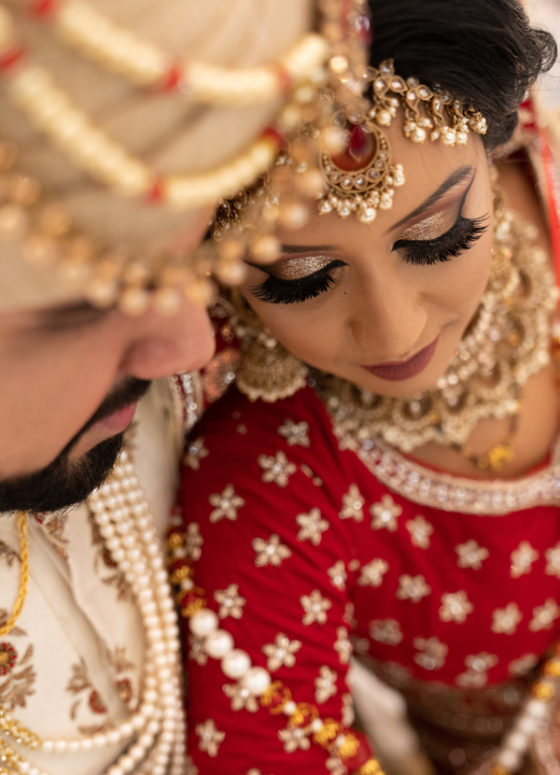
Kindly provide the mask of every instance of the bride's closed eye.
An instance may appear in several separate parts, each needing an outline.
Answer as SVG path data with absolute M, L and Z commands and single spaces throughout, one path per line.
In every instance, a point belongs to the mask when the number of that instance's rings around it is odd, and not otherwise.
M 255 298 L 265 302 L 276 304 L 287 304 L 303 302 L 316 297 L 328 290 L 335 282 L 332 272 L 340 267 L 347 266 L 347 263 L 339 259 L 327 261 L 325 266 L 309 274 L 297 277 L 293 279 L 287 279 L 274 275 L 268 270 L 263 267 L 259 267 L 269 275 L 264 282 L 250 289 Z

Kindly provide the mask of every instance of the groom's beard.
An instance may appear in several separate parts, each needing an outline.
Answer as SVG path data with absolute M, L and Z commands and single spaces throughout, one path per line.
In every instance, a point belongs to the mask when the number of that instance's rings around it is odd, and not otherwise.
M 37 512 L 58 510 L 83 501 L 109 474 L 123 445 L 125 432 L 120 433 L 101 442 L 76 460 L 70 460 L 71 449 L 87 430 L 97 422 L 138 400 L 146 393 L 150 383 L 142 380 L 133 379 L 126 382 L 106 398 L 91 418 L 69 442 L 59 455 L 47 466 L 32 473 L 0 480 L 0 511 L 12 511 L 19 510 Z

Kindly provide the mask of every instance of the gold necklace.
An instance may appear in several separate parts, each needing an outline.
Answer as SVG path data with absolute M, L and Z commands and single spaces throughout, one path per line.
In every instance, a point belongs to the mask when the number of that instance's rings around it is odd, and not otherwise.
M 436 388 L 405 399 L 388 398 L 361 390 L 348 381 L 322 374 L 317 377 L 319 390 L 338 429 L 364 440 L 377 435 L 406 454 L 430 441 L 456 449 L 479 468 L 497 470 L 513 457 L 512 444 L 516 430 L 522 390 L 529 377 L 550 363 L 550 319 L 557 297 L 557 290 L 546 252 L 536 245 L 537 231 L 532 225 L 522 222 L 504 206 L 502 196 L 497 193 L 494 220 L 494 256 L 489 281 L 476 314 L 459 345 L 456 355 L 445 373 L 438 381 Z M 512 419 L 507 438 L 482 455 L 476 454 L 466 446 L 466 441 L 480 420 L 488 418 Z

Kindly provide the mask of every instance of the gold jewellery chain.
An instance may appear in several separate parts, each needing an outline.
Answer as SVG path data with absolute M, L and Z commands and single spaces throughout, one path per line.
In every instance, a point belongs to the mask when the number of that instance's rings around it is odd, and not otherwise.
M 27 594 L 29 578 L 29 555 L 28 532 L 27 516 L 25 512 L 19 511 L 17 518 L 17 527 L 19 536 L 20 548 L 20 560 L 21 562 L 19 583 L 17 595 L 11 614 L 5 623 L 0 629 L 0 638 L 10 632 L 14 626 L 23 609 Z

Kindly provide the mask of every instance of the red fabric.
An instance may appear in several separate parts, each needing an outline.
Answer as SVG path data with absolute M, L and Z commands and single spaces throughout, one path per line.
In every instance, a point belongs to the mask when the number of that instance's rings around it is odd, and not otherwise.
M 560 569 L 560 524 L 557 507 L 541 507 L 502 516 L 484 516 L 444 512 L 418 505 L 386 489 L 351 450 L 341 451 L 323 404 L 310 387 L 274 404 L 251 403 L 234 389 L 209 409 L 192 439 L 202 438 L 208 453 L 183 471 L 182 496 L 185 523 L 195 523 L 202 539 L 199 558 L 194 562 L 196 584 L 206 590 L 210 608 L 220 611 L 214 594 L 234 583 L 245 601 L 240 618 L 222 617 L 219 624 L 233 635 L 235 646 L 248 652 L 254 665 L 268 666 L 262 646 L 273 643 L 279 632 L 301 643 L 293 666 L 270 671 L 273 680 L 282 680 L 296 700 L 316 704 L 322 718 L 342 719 L 348 661 L 341 645 L 347 629 L 358 650 L 378 660 L 402 665 L 411 677 L 464 688 L 494 684 L 511 679 L 518 660 L 541 655 L 560 635 L 559 583 Z M 240 773 L 256 768 L 264 775 L 328 773 L 326 752 L 313 743 L 308 750 L 286 753 L 278 734 L 286 725 L 285 717 L 272 715 L 266 709 L 233 711 L 223 686 L 236 683 L 225 677 L 216 659 L 201 665 L 189 657 L 189 751 L 201 775 Z M 255 538 L 268 541 L 275 534 L 289 553 L 278 565 L 256 566 Z M 280 452 L 294 468 L 285 485 L 263 481 L 265 458 L 275 458 Z M 214 757 L 201 749 L 197 726 L 210 719 L 225 735 Z M 303 623 L 302 597 L 315 592 L 329 605 L 324 622 Z M 229 484 L 242 501 L 229 517 L 216 514 L 214 500 Z M 287 421 L 307 424 L 309 445 L 291 444 L 279 431 Z M 342 503 L 352 484 L 364 499 L 362 519 L 344 515 Z M 336 693 L 329 697 L 316 694 L 316 682 L 322 670 L 334 673 Z M 424 578 L 424 593 L 418 601 L 403 596 L 407 577 Z M 432 530 L 427 539 L 413 542 L 410 522 L 420 516 Z M 306 536 L 301 516 L 320 510 L 321 530 Z M 526 541 L 531 560 L 524 569 L 512 560 L 512 553 L 522 551 Z M 476 542 L 475 560 L 465 567 L 465 543 Z M 345 584 L 333 583 L 334 568 L 344 572 Z M 390 509 L 386 523 L 375 518 L 384 505 Z M 548 605 L 550 621 L 537 613 Z M 513 613 L 513 625 L 502 609 Z

